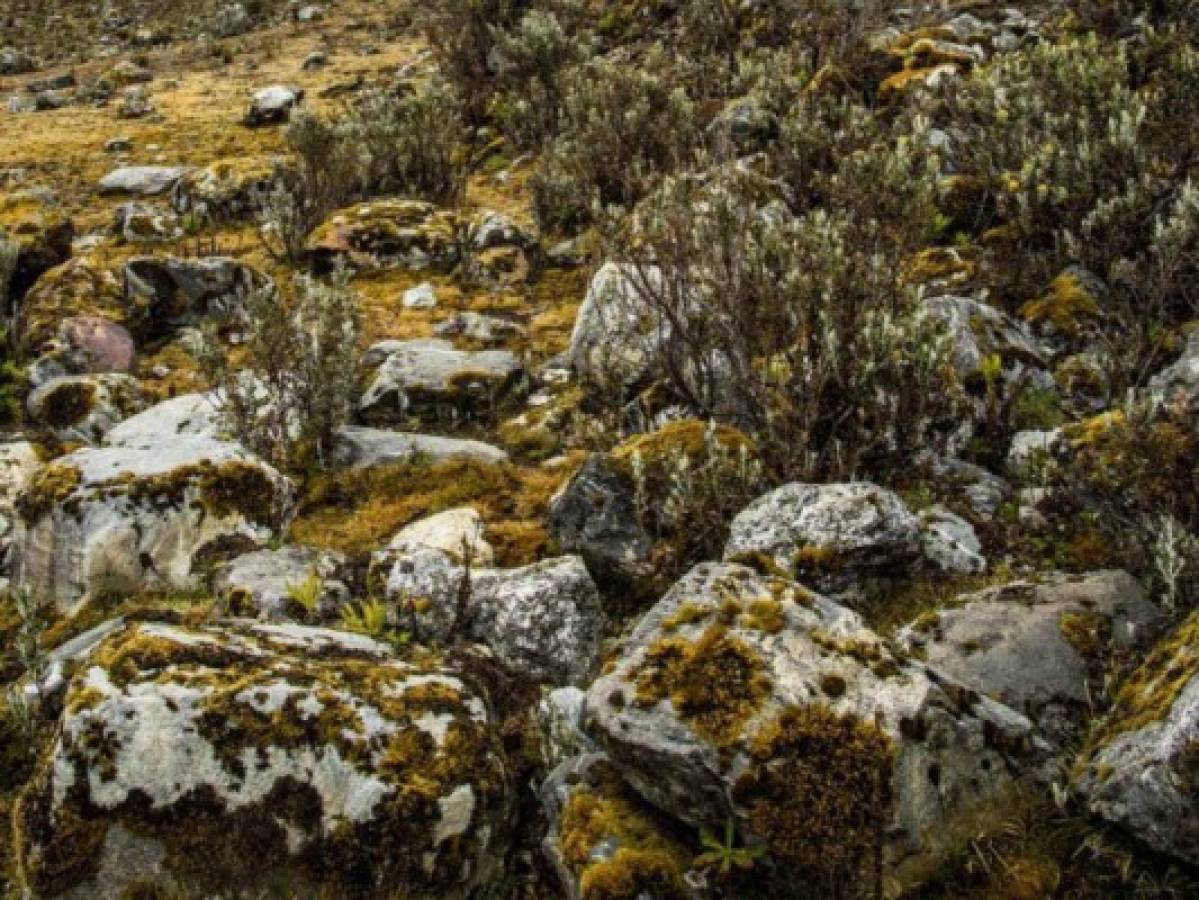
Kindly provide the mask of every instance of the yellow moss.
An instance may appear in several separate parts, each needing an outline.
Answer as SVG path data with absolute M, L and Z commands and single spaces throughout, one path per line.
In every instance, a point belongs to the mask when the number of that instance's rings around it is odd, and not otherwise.
M 93 411 L 97 401 L 97 389 L 95 383 L 84 381 L 68 381 L 52 390 L 44 399 L 40 408 L 40 419 L 53 428 L 64 428 L 74 425 Z
M 36 523 L 56 505 L 67 499 L 78 488 L 82 477 L 80 471 L 73 466 L 57 463 L 50 463 L 36 472 L 23 492 L 16 501 L 16 509 L 26 523 L 31 525 Z
M 800 573 L 811 572 L 836 572 L 842 567 L 844 561 L 841 553 L 836 548 L 813 546 L 809 545 L 800 548 L 795 552 L 793 560 L 796 571 Z
M 766 841 L 773 856 L 785 865 L 795 867 L 795 874 L 810 872 L 828 879 L 851 878 L 874 852 L 888 823 L 894 750 L 891 739 L 876 726 L 851 714 L 840 716 L 824 705 L 815 704 L 788 708 L 756 735 L 750 746 L 752 765 L 734 784 L 733 796 L 755 836 Z
M 903 269 L 904 279 L 911 284 L 924 285 L 936 281 L 948 281 L 954 283 L 960 283 L 968 280 L 974 276 L 976 269 L 975 262 L 965 258 L 959 250 L 946 247 L 936 247 L 923 250 L 905 262 Z
M 760 598 L 752 601 L 749 606 L 748 610 L 741 619 L 740 623 L 743 627 L 761 631 L 767 634 L 777 634 L 785 628 L 786 622 L 782 603 L 773 598 Z
M 922 67 L 907 68 L 886 78 L 879 86 L 879 96 L 885 99 L 893 98 L 904 94 L 915 88 L 949 75 L 955 75 L 960 71 L 957 65 L 946 63 Z
M 694 642 L 675 637 L 663 637 L 648 649 L 641 663 L 631 675 L 636 684 L 636 703 L 649 707 L 668 698 L 678 715 L 698 733 L 719 747 L 725 747 L 738 739 L 746 722 L 755 714 L 771 688 L 762 658 L 744 642 L 730 635 L 723 624 L 713 624 Z
M 689 602 L 683 602 L 672 615 L 662 621 L 661 625 L 662 631 L 672 632 L 683 626 L 702 621 L 711 615 L 711 609 L 701 605 Z
M 1062 636 L 1086 659 L 1096 659 L 1107 645 L 1110 638 L 1110 623 L 1106 616 L 1094 612 L 1085 611 L 1081 612 L 1068 612 L 1062 615 L 1058 624 Z
M 1020 310 L 1022 317 L 1031 324 L 1051 323 L 1059 333 L 1069 336 L 1076 336 L 1086 322 L 1099 314 L 1098 299 L 1087 291 L 1076 274 L 1064 273 L 1054 279 L 1047 294 L 1040 298 L 1027 302 Z

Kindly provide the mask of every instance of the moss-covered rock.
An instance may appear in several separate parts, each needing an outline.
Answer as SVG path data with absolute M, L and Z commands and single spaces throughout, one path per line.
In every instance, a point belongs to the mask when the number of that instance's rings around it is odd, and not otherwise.
M 417 269 L 453 266 L 460 257 L 460 223 L 455 215 L 425 202 L 399 199 L 373 201 L 338 211 L 325 223 L 317 228 L 309 238 L 308 249 L 318 270 L 332 267 L 339 259 L 358 269 L 397 267 Z
M 71 248 L 75 233 L 74 224 L 60 207 L 35 192 L 19 192 L 0 197 L 0 234 L 16 242 L 18 249 L 16 265 L 9 286 L 9 293 L 14 298 L 22 297 L 43 273 L 67 261 L 71 255 Z
M 21 798 L 15 816 L 19 871 L 24 888 L 36 897 L 126 898 L 135 887 L 190 898 L 285 886 L 288 897 L 464 896 L 495 875 L 505 841 L 511 785 L 486 700 L 454 670 L 431 658 L 401 662 L 387 646 L 361 636 L 296 626 L 271 626 L 238 620 L 194 629 L 150 623 L 132 624 L 108 638 L 84 661 L 68 690 L 58 739 Z
M 265 199 L 285 177 L 286 159 L 274 156 L 223 157 L 202 168 L 189 171 L 176 182 L 171 193 L 171 204 L 180 215 L 194 215 L 206 220 L 234 221 L 251 216 L 260 210 Z
M 114 425 L 142 410 L 147 402 L 139 383 L 132 376 L 116 373 L 95 375 L 71 375 L 52 378 L 30 394 L 26 403 L 31 419 L 51 432 L 61 442 L 99 443 Z
M 719 829 L 731 816 L 746 843 L 764 843 L 779 869 L 823 885 L 846 881 L 871 885 L 877 865 L 892 893 L 920 882 L 944 857 L 973 836 L 978 814 L 997 801 L 1044 752 L 1026 718 L 893 651 L 854 613 L 787 580 L 759 575 L 745 566 L 700 565 L 676 585 L 638 624 L 617 661 L 588 690 L 587 709 L 601 742 L 625 778 L 644 798 L 687 824 Z

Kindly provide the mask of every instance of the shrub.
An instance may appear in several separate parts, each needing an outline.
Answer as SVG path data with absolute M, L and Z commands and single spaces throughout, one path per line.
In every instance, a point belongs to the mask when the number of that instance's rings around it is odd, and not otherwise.
M 235 371 L 225 354 L 210 342 L 203 360 L 213 383 L 222 390 L 221 412 L 240 442 L 274 464 L 293 471 L 312 463 L 324 465 L 336 431 L 350 419 L 357 393 L 359 313 L 357 299 L 344 272 L 338 272 L 328 285 L 304 276 L 297 278 L 294 302 L 288 303 L 276 289 L 263 289 L 248 296 L 249 337 L 245 345 L 245 369 Z

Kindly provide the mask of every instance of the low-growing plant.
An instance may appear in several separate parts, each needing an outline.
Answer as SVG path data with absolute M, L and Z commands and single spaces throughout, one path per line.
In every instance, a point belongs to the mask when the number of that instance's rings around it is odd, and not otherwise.
M 287 583 L 286 588 L 288 599 L 294 603 L 304 611 L 305 615 L 311 618 L 317 611 L 324 589 L 324 582 L 315 572 L 311 572 L 306 578 L 297 583 Z
M 409 639 L 408 634 L 392 628 L 388 621 L 388 610 L 386 604 L 376 598 L 371 598 L 356 604 L 348 604 L 341 609 L 341 625 L 344 630 L 364 635 L 398 645 L 406 644 Z

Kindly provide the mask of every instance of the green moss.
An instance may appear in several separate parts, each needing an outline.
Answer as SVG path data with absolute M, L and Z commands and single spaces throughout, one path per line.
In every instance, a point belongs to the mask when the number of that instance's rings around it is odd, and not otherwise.
M 642 662 L 631 676 L 636 681 L 636 703 L 649 707 L 665 699 L 670 700 L 679 716 L 699 734 L 720 747 L 726 747 L 739 738 L 745 724 L 756 712 L 771 689 L 762 658 L 749 646 L 729 633 L 723 624 L 713 624 L 694 642 L 678 637 L 662 638 L 648 649 Z
M 1021 309 L 1021 314 L 1025 320 L 1033 324 L 1049 322 L 1062 335 L 1076 336 L 1087 322 L 1094 319 L 1099 313 L 1098 300 L 1087 291 L 1077 276 L 1070 273 L 1064 273 L 1053 280 L 1047 295 L 1028 302 Z
M 34 525 L 57 505 L 61 503 L 71 496 L 79 485 L 82 477 L 80 471 L 75 467 L 59 463 L 52 463 L 43 467 L 34 474 L 25 490 L 16 500 L 16 508 L 23 521 L 30 525 Z
M 201 499 L 207 509 L 214 515 L 223 516 L 238 512 L 249 521 L 261 524 L 274 524 L 280 519 L 275 483 L 261 466 L 245 462 L 231 461 L 215 467 L 205 467 L 199 481 Z
M 750 745 L 751 767 L 734 784 L 733 797 L 754 835 L 766 841 L 773 856 L 797 875 L 806 871 L 827 882 L 851 877 L 875 851 L 889 820 L 894 749 L 889 738 L 876 726 L 849 714 L 841 716 L 822 704 L 788 708 L 756 735 Z

